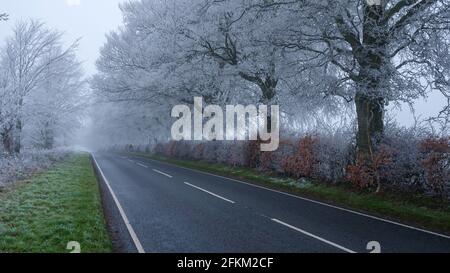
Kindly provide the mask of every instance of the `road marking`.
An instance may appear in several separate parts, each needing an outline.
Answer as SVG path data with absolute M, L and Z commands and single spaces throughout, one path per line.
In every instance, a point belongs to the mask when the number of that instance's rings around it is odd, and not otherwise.
M 134 161 L 129 159 L 127 159 L 129 162 L 134 163 Z
M 140 163 L 135 163 L 138 165 L 144 168 L 148 168 L 149 167 L 145 165 Z
M 172 176 L 161 171 L 154 169 L 153 170 L 153 171 L 160 174 L 165 176 L 169 178 L 174 178 Z
M 284 192 L 276 190 L 253 184 L 245 182 L 231 178 L 210 173 L 189 168 L 183 167 L 173 164 L 165 162 L 152 159 L 145 157 L 139 156 L 139 157 L 155 162 L 171 166 L 177 167 L 183 169 L 216 177 L 221 178 L 254 187 L 277 193 L 287 196 L 317 204 L 332 208 L 350 213 L 372 219 L 395 225 L 403 227 L 409 229 L 418 231 L 437 236 L 447 239 L 450 239 L 450 236 L 431 231 L 401 223 L 379 217 L 364 213 L 336 206 L 322 202 L 302 197 Z
M 296 227 L 281 221 L 277 219 L 271 219 L 272 221 L 289 228 L 299 232 L 303 234 L 313 238 L 330 245 L 346 252 L 351 253 L 356 253 L 355 251 L 351 250 L 333 242 L 327 240 L 323 238 L 308 232 Z
M 191 184 L 187 182 L 185 182 L 183 183 L 191 187 L 192 187 L 209 194 L 225 201 L 230 203 L 235 204 L 235 202 L 233 201 L 216 194 L 201 188 L 197 186 Z
M 106 178 L 97 161 L 94 155 L 92 153 L 92 157 L 102 178 L 110 192 L 115 203 L 118 208 L 120 214 L 135 245 L 135 246 L 139 253 L 145 253 L 145 251 L 128 219 L 123 208 L 120 203 L 110 184 Z

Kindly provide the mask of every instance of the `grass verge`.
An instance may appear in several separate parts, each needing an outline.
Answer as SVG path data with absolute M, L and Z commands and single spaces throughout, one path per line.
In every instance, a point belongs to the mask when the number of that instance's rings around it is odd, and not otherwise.
M 133 153 L 133 155 L 141 156 L 184 167 L 207 172 L 241 180 L 247 182 L 317 200 L 377 216 L 415 226 L 432 230 L 443 233 L 450 234 L 450 203 L 419 195 L 389 192 L 378 194 L 357 191 L 345 185 L 334 185 L 306 180 L 301 183 L 296 179 L 280 177 L 269 173 L 262 173 L 257 170 L 253 169 L 238 167 L 233 167 L 223 164 L 214 164 L 202 161 L 192 161 L 176 159 L 139 153 Z
M 0 194 L 0 252 L 12 253 L 68 253 L 67 245 L 71 240 L 80 243 L 82 253 L 112 252 L 112 245 L 107 230 L 102 209 L 98 183 L 93 170 L 90 159 L 89 154 L 76 154 L 63 162 L 29 180 L 18 183 L 3 190 Z

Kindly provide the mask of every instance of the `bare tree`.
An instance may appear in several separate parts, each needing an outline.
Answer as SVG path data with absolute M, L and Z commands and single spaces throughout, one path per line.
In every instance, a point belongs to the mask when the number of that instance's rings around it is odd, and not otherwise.
M 8 152 L 20 153 L 21 147 L 22 130 L 24 125 L 24 108 L 31 93 L 43 86 L 43 84 L 57 76 L 58 73 L 48 73 L 52 66 L 65 61 L 68 56 L 74 53 L 77 46 L 77 42 L 67 48 L 63 48 L 62 41 L 62 35 L 60 32 L 48 29 L 43 22 L 31 20 L 30 21 L 20 22 L 16 25 L 13 34 L 7 41 L 4 50 L 2 50 L 1 61 L 2 70 L 5 71 L 5 89 L 9 97 L 9 108 L 11 108 L 9 119 L 5 122 L 6 126 L 2 133 L 5 150 Z

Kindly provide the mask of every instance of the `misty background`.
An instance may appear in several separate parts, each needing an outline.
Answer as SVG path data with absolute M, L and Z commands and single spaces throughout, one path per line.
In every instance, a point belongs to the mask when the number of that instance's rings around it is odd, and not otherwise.
M 35 0 L 31 1 L 25 0 L 21 0 L 7 1 L 3 0 L 1 4 L 2 12 L 9 14 L 9 21 L 0 24 L 0 41 L 4 41 L 18 21 L 25 20 L 31 18 L 42 20 L 50 28 L 59 30 L 64 32 L 64 40 L 68 45 L 77 39 L 81 38 L 77 52 L 79 60 L 81 60 L 86 80 L 97 72 L 95 63 L 99 56 L 100 49 L 106 41 L 105 35 L 111 31 L 117 30 L 122 21 L 122 14 L 118 4 L 125 1 L 117 0 Z M 438 93 L 433 93 L 426 99 L 420 98 L 415 101 L 415 113 L 413 114 L 408 105 L 402 104 L 401 110 L 396 106 L 390 106 L 389 114 L 402 125 L 407 126 L 413 125 L 415 120 L 414 116 L 424 119 L 432 116 L 436 116 L 446 103 L 444 97 Z M 86 143 L 86 139 L 82 139 L 88 137 L 90 129 L 95 122 L 91 119 L 89 115 L 84 115 L 83 120 L 83 127 L 78 130 L 74 139 L 74 145 L 82 145 Z

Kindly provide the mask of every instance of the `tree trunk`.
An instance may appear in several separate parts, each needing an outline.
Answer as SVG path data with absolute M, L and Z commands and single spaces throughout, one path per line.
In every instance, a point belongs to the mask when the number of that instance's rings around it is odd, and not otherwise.
M 265 80 L 263 85 L 260 86 L 262 93 L 262 102 L 270 107 L 273 102 L 276 95 L 276 90 L 278 83 L 278 79 L 277 79 L 272 76 L 267 76 Z M 266 124 L 267 132 L 270 133 L 272 132 L 272 113 L 271 109 L 268 109 Z M 274 74 L 275 72 L 271 73 Z
M 385 56 L 387 40 L 385 33 L 385 29 L 380 25 L 380 21 L 383 17 L 384 9 L 382 5 L 372 4 L 365 2 L 364 13 L 363 39 L 364 57 L 360 61 L 361 67 L 357 93 L 355 97 L 358 124 L 357 141 L 358 154 L 364 159 L 371 160 L 375 146 L 379 143 L 383 134 L 384 126 L 384 106 L 385 100 L 381 92 L 387 77 L 384 70 L 388 61 Z
M 14 133 L 14 151 L 16 154 L 20 154 L 21 150 L 21 138 L 23 125 L 22 127 L 22 121 L 19 119 L 16 124 L 16 129 Z
M 48 150 L 52 149 L 54 145 L 54 133 L 52 128 L 50 124 L 50 122 L 46 122 L 42 133 L 43 137 L 43 147 Z
M 12 132 L 12 128 L 5 128 L 1 134 L 2 141 L 3 147 L 5 152 L 10 155 L 13 154 L 13 141 Z
M 271 111 L 268 111 L 268 113 L 266 121 L 266 125 L 267 131 L 268 133 L 272 133 L 272 120 Z
M 355 99 L 356 108 L 357 114 L 358 128 L 357 137 L 357 142 L 358 154 L 364 158 L 369 159 L 373 152 L 374 147 L 379 143 L 383 134 L 384 128 L 384 105 L 382 99 L 374 99 L 364 95 L 358 94 Z
M 258 76 L 252 76 L 243 72 L 239 72 L 240 76 L 244 79 L 255 84 L 260 88 L 261 92 L 261 96 L 260 103 L 265 104 L 263 105 L 271 106 L 271 104 L 276 95 L 276 90 L 278 83 L 278 79 L 271 75 L 267 75 L 265 79 Z M 267 123 L 265 124 L 268 133 L 272 133 L 272 124 L 271 109 L 268 109 L 267 118 L 265 121 Z M 258 140 L 260 138 L 258 132 Z M 276 73 L 273 70 L 272 74 Z

